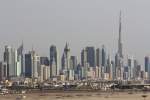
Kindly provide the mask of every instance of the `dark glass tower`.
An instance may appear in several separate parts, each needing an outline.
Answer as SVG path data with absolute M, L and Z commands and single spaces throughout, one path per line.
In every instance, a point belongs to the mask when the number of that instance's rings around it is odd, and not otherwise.
M 95 67 L 95 61 L 96 63 L 95 58 L 95 48 L 93 47 L 86 47 L 87 55 L 87 62 L 89 63 L 90 67 Z
M 150 64 L 149 57 L 145 57 L 145 72 L 148 72 L 148 69 Z

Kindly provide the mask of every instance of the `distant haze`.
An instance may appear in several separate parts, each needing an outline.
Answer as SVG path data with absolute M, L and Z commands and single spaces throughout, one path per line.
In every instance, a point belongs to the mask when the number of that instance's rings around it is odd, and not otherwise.
M 7 44 L 17 48 L 21 43 L 23 39 L 26 51 L 30 51 L 33 45 L 35 49 L 41 56 L 44 55 L 44 56 L 49 54 L 49 48 L 52 44 L 56 45 L 60 52 L 59 52 L 61 57 L 62 52 L 66 42 L 69 42 L 71 50 L 72 55 L 76 55 L 80 57 L 80 50 L 86 46 L 90 46 L 101 47 L 102 44 L 105 44 L 107 50 L 113 57 L 117 50 L 118 28 L 119 15 L 119 11 L 122 10 L 122 19 L 123 49 L 124 55 L 129 54 L 135 56 L 143 64 L 144 56 L 150 54 L 150 9 L 150 0 L 0 0 L 0 53 L 2 57 L 4 46 Z

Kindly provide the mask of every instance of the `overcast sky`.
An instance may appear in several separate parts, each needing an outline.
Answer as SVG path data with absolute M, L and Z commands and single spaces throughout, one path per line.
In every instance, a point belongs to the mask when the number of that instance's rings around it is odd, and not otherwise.
M 5 44 L 10 45 L 17 48 L 21 43 L 23 39 L 26 51 L 31 50 L 33 44 L 34 49 L 41 55 L 48 55 L 49 51 L 49 46 L 55 43 L 60 52 L 60 56 L 62 55 L 62 51 L 64 46 L 66 42 L 69 42 L 71 50 L 72 55 L 80 56 L 80 50 L 86 46 L 90 46 L 101 47 L 102 44 L 106 44 L 105 45 L 109 54 L 114 55 L 117 50 L 119 11 L 122 10 L 122 21 L 123 25 L 122 26 L 123 50 L 125 55 L 129 54 L 135 56 L 142 63 L 145 55 L 150 55 L 150 12 L 150 0 L 0 0 L 0 48 L 1 57 L 3 50 Z

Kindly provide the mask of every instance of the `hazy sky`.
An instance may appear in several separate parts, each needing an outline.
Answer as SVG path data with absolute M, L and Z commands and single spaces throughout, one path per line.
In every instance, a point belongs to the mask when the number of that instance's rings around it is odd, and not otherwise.
M 150 10 L 150 0 L 0 0 L 0 52 L 2 56 L 3 49 L 6 44 L 10 45 L 14 47 L 18 47 L 23 39 L 26 51 L 31 50 L 33 44 L 34 49 L 41 55 L 47 55 L 49 52 L 49 46 L 55 43 L 60 52 L 60 56 L 62 55 L 62 51 L 64 46 L 66 42 L 69 42 L 72 54 L 75 55 L 80 56 L 80 52 L 82 48 L 86 46 L 90 46 L 101 47 L 102 44 L 105 44 L 107 51 L 113 55 L 117 50 L 118 28 L 119 15 L 119 11 L 122 10 L 123 16 L 122 15 L 123 22 L 122 30 L 123 36 L 123 50 L 125 55 L 129 54 L 135 56 L 141 63 L 145 55 L 149 55 L 150 53 Z

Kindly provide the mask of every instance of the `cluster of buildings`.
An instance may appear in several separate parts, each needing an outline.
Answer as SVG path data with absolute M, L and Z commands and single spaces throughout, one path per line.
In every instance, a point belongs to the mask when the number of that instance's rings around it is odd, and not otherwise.
M 51 81 L 66 81 L 87 80 L 117 80 L 134 81 L 138 80 L 139 81 L 147 81 L 147 83 L 150 79 L 150 57 L 146 56 L 145 59 L 145 66 L 143 67 L 139 64 L 137 60 L 132 57 L 128 56 L 126 62 L 123 54 L 121 34 L 121 14 L 120 16 L 119 29 L 118 50 L 116 54 L 114 59 L 110 59 L 113 58 L 108 54 L 107 53 L 106 48 L 103 44 L 101 48 L 96 48 L 92 46 L 88 46 L 82 49 L 81 51 L 80 62 L 76 55 L 75 56 L 71 55 L 71 50 L 68 43 L 66 43 L 62 56 L 63 57 L 59 57 L 57 47 L 54 45 L 50 46 L 50 53 L 48 57 L 44 57 L 40 56 L 35 52 L 37 51 L 32 50 L 27 53 L 24 53 L 23 43 L 18 49 L 15 49 L 9 46 L 5 46 L 5 48 L 3 56 L 3 61 L 0 62 L 0 81 L 10 80 L 17 79 L 24 79 L 26 78 L 38 81 L 38 82 Z

